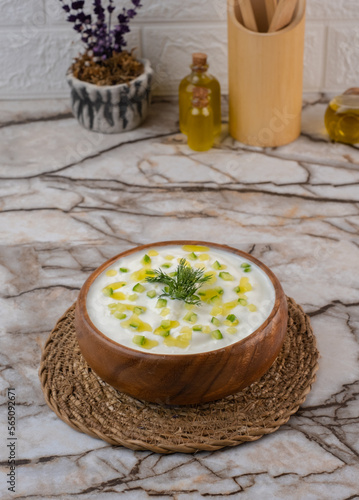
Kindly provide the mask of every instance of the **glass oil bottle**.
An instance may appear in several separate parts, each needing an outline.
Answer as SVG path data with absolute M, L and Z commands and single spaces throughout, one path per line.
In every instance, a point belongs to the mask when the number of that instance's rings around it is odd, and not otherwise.
M 348 90 L 343 94 L 331 100 L 325 114 L 325 122 L 326 128 L 330 137 L 333 141 L 351 144 L 359 143 L 359 88 L 353 88 Z
M 207 151 L 213 146 L 215 133 L 214 120 L 214 114 L 209 102 L 209 89 L 202 87 L 195 87 L 193 90 L 193 96 L 189 110 L 186 123 L 188 139 L 188 146 L 195 151 Z
M 188 113 L 191 106 L 193 95 L 193 88 L 198 87 L 206 88 L 208 92 L 209 103 L 213 111 L 215 135 L 219 134 L 221 131 L 221 106 L 220 85 L 217 79 L 208 73 L 207 55 L 203 53 L 194 53 L 192 56 L 192 64 L 191 66 L 192 72 L 181 81 L 179 88 L 179 115 L 180 129 L 182 133 L 187 134 L 188 131 L 187 122 Z

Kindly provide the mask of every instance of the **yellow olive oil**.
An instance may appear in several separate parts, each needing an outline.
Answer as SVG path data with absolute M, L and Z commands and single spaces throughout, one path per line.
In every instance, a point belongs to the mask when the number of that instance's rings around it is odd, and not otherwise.
M 333 141 L 341 142 L 349 144 L 354 144 L 359 143 L 359 95 L 348 95 L 344 94 L 331 100 L 325 114 L 325 122 L 326 128 L 330 137 Z
M 220 85 L 217 79 L 207 72 L 208 67 L 206 54 L 200 53 L 194 53 L 192 56 L 192 64 L 191 66 L 192 72 L 183 79 L 179 86 L 179 120 L 181 133 L 188 134 L 188 123 L 189 112 L 192 106 L 193 90 L 196 86 L 208 89 L 208 95 L 209 103 L 212 109 L 214 124 L 214 132 L 217 136 L 221 131 L 221 106 Z
M 190 107 L 187 118 L 187 126 L 188 146 L 195 151 L 207 151 L 213 146 L 215 133 L 213 112 L 209 104 L 208 93 L 208 89 L 200 87 L 196 87 L 193 92 L 192 106 Z

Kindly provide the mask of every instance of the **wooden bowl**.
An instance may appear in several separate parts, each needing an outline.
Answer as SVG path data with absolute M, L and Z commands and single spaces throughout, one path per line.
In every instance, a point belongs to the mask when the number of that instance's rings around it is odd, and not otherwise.
M 285 338 L 287 327 L 287 304 L 285 295 L 277 278 L 265 265 L 250 255 L 236 249 L 219 244 L 194 241 L 167 241 L 137 247 L 122 253 L 107 261 L 91 274 L 81 289 L 76 305 L 75 318 L 75 328 L 81 352 L 89 365 L 99 377 L 120 391 L 139 399 L 161 404 L 182 405 L 203 403 L 219 399 L 239 391 L 258 379 L 269 369 L 279 353 Z M 264 271 L 273 284 L 275 292 L 275 300 L 273 308 L 269 316 L 259 328 L 247 337 L 235 343 L 213 351 L 190 354 L 160 354 L 144 352 L 121 345 L 110 339 L 98 330 L 90 320 L 86 306 L 87 295 L 90 287 L 96 278 L 107 268 L 120 258 L 143 250 L 160 246 L 185 245 L 203 245 L 235 254 L 255 264 Z

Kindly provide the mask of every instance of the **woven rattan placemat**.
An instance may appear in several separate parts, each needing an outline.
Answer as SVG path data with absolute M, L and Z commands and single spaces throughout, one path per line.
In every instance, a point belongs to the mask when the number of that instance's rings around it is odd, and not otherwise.
M 140 401 L 117 391 L 99 378 L 86 363 L 79 349 L 74 328 L 74 305 L 60 318 L 45 345 L 39 372 L 43 391 L 48 405 L 61 419 L 75 429 L 115 445 L 119 445 L 135 450 L 149 450 L 160 453 L 184 452 L 191 453 L 201 450 L 214 450 L 258 439 L 264 435 L 274 432 L 290 418 L 304 401 L 311 388 L 318 366 L 318 353 L 315 340 L 309 320 L 300 306 L 288 297 L 289 320 L 286 339 L 279 355 L 270 369 L 261 379 L 235 395 L 210 403 L 180 407 L 169 407 Z

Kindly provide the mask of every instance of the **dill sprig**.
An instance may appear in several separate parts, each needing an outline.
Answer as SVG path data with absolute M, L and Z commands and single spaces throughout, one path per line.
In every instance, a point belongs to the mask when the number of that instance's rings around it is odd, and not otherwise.
M 200 299 L 196 294 L 199 288 L 206 282 L 211 279 L 212 275 L 204 276 L 204 268 L 194 269 L 187 265 L 186 264 L 186 260 L 182 257 L 173 276 L 168 275 L 160 269 L 154 270 L 155 276 L 147 277 L 145 281 L 152 283 L 163 283 L 165 286 L 160 297 L 167 297 L 174 299 L 181 300 L 188 304 L 200 305 Z

